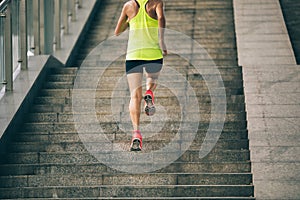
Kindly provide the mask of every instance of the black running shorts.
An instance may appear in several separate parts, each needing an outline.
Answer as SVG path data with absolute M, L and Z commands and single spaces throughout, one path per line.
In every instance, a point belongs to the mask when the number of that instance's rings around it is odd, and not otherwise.
M 148 73 L 156 73 L 161 71 L 163 64 L 163 59 L 159 59 L 157 60 L 126 60 L 126 74 L 135 73 L 143 73 L 143 69 L 145 68 L 145 71 Z

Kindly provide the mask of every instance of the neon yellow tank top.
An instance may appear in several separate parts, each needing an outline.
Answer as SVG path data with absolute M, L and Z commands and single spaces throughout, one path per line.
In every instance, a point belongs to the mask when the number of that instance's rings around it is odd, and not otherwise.
M 130 27 L 128 44 L 127 51 L 126 60 L 155 60 L 163 58 L 163 55 L 159 44 L 158 27 L 158 20 L 151 18 L 146 11 L 146 5 L 149 0 L 136 0 L 140 6 L 139 10 L 136 16 L 129 21 L 129 27 Z

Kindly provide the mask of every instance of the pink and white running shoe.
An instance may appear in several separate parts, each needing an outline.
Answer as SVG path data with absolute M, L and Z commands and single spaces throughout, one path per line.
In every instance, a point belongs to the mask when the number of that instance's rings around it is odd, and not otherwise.
M 145 104 L 145 111 L 146 115 L 151 116 L 155 114 L 156 108 L 155 110 L 154 99 L 154 95 L 152 91 L 151 90 L 147 90 L 144 96 Z
M 142 149 L 142 136 L 140 131 L 138 130 L 134 131 L 133 130 L 133 134 L 131 142 L 130 151 L 141 151 Z

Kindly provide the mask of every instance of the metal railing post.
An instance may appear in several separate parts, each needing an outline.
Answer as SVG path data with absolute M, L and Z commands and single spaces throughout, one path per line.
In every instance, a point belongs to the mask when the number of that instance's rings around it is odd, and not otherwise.
M 66 0 L 63 0 L 62 2 L 62 6 L 61 10 L 62 8 L 63 22 L 64 34 L 69 34 L 69 17 L 68 2 L 70 1 Z
M 38 0 L 33 0 L 33 23 L 34 41 L 34 54 L 40 55 L 38 54 L 42 53 L 40 51 L 40 1 Z
M 39 23 L 40 29 L 40 52 L 41 54 L 45 54 L 45 45 L 46 47 L 45 40 L 45 28 L 46 30 L 45 23 L 45 5 L 44 0 L 40 0 L 40 9 L 39 7 L 40 17 Z
M 28 45 L 28 49 L 27 49 L 29 54 L 32 55 L 32 49 L 34 52 L 35 47 L 34 46 L 34 25 L 33 19 L 34 11 L 33 0 L 26 0 L 27 10 L 26 9 L 27 21 L 27 35 Z
M 54 14 L 55 22 L 55 40 L 56 50 L 61 49 L 61 11 L 60 0 L 55 0 L 55 4 L 54 8 L 55 6 L 55 12 L 54 10 L 55 16 Z
M 77 18 L 76 13 L 76 0 L 71 0 L 71 10 L 72 16 L 71 17 L 71 21 L 76 21 Z
M 5 48 L 4 44 L 5 38 L 4 39 L 5 35 L 4 31 L 5 29 L 5 20 L 6 16 L 4 12 L 3 14 L 1 11 L 0 16 L 0 83 L 3 84 L 4 84 L 5 78 Z M 0 86 L 0 90 L 1 88 L 3 86 Z
M 20 34 L 21 52 L 21 57 L 20 61 L 22 62 L 21 67 L 21 69 L 28 69 L 28 64 L 27 51 L 28 47 L 27 34 L 27 0 L 21 0 L 20 3 Z
M 5 77 L 6 91 L 12 91 L 13 89 L 13 70 L 12 51 L 12 33 L 11 14 L 11 4 L 10 2 L 7 6 L 6 14 L 5 27 L 5 50 Z
M 52 0 L 44 0 L 44 16 L 45 16 L 44 20 L 44 24 L 45 30 L 44 35 L 45 41 L 44 39 L 45 45 L 45 51 L 44 53 L 48 55 L 53 53 L 54 49 L 55 35 L 54 24 L 54 1 Z

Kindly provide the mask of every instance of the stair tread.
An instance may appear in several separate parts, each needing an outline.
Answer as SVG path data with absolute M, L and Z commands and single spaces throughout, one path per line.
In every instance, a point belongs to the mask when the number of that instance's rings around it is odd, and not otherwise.
M 71 198 L 73 200 L 87 200 L 96 199 L 107 200 L 111 199 L 120 200 L 143 200 L 153 200 L 153 197 L 97 197 L 99 198 L 95 197 L 91 198 L 92 197 L 81 198 L 77 197 L 75 198 Z M 184 197 L 184 199 L 189 200 L 195 200 L 193 199 L 202 200 L 255 200 L 255 198 L 253 197 Z M 155 197 L 155 199 L 162 200 L 182 200 L 182 197 Z M 43 199 L 37 198 L 26 198 L 26 200 L 53 200 L 58 198 L 41 198 Z M 59 199 L 64 200 L 70 200 L 70 198 L 59 198 Z
M 6 195 L 10 197 L 18 196 L 19 193 L 27 194 L 27 197 L 35 197 L 34 193 L 28 193 L 24 191 L 37 191 L 38 195 L 41 191 L 44 198 L 49 198 L 53 197 L 53 192 L 72 198 L 80 196 L 101 197 L 108 197 L 115 196 L 116 194 L 120 197 L 129 197 L 133 196 L 142 197 L 156 197 L 157 195 L 161 196 L 172 197 L 175 195 L 179 197 L 197 197 L 224 196 L 228 197 L 233 196 L 240 196 L 249 197 L 253 191 L 253 186 L 247 185 L 236 185 L 238 186 L 223 185 L 197 186 L 199 185 L 185 186 L 143 186 L 134 186 L 130 185 L 126 186 L 106 186 L 101 185 L 97 186 L 86 187 L 82 186 L 72 187 L 67 187 L 59 186 L 38 188 L 34 187 L 24 187 L 18 188 L 18 192 L 14 189 L 6 188 L 0 188 L 0 195 L 5 197 Z M 202 192 L 210 192 L 211 194 L 206 195 Z M 10 192 L 15 191 L 14 194 Z M 73 191 L 72 194 L 68 192 Z M 152 190 L 155 189 L 155 192 Z

